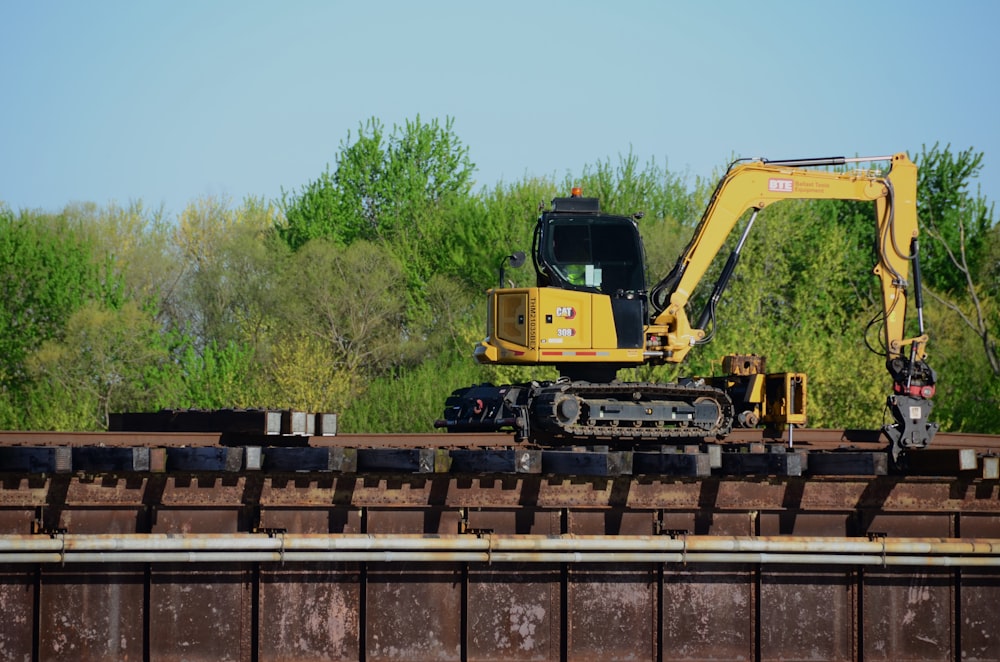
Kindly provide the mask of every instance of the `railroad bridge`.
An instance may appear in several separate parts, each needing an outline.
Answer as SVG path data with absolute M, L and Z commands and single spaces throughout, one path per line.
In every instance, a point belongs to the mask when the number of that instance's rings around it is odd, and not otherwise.
M 890 468 L 883 444 L 871 433 L 836 430 L 796 430 L 794 440 L 756 430 L 735 432 L 726 442 L 616 450 L 602 446 L 556 450 L 512 447 L 508 435 L 336 435 L 334 418 L 286 412 L 231 412 L 224 418 L 200 416 L 125 420 L 108 433 L 0 433 L 0 659 L 5 660 L 657 660 L 1000 660 L 1000 437 L 939 434 L 932 449 L 911 453 L 905 473 Z

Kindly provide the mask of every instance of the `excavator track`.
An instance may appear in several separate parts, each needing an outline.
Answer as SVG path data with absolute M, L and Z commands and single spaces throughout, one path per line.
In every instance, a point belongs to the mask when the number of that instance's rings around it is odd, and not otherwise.
M 611 439 L 618 440 L 649 441 L 686 438 L 722 437 L 730 432 L 733 424 L 734 412 L 729 396 L 721 390 L 703 384 L 647 383 L 634 382 L 599 384 L 584 382 L 556 383 L 538 388 L 532 400 L 530 436 L 534 439 L 545 438 L 553 441 Z
M 519 441 L 538 443 L 567 444 L 600 440 L 643 442 L 689 438 L 723 437 L 731 431 L 734 418 L 734 408 L 728 395 L 721 390 L 699 383 L 655 383 L 623 382 L 601 383 L 559 381 L 501 386 L 486 384 L 456 390 L 447 401 L 443 418 L 434 425 L 455 432 L 476 432 L 514 430 Z

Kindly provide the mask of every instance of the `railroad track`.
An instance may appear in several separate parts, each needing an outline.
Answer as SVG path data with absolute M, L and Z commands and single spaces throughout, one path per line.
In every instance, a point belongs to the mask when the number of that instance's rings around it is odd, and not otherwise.
M 327 435 L 206 432 L 62 432 L 40 431 L 0 431 L 0 447 L 32 446 L 109 447 L 193 447 L 243 445 L 255 445 L 363 448 L 443 448 L 492 449 L 518 447 L 511 433 L 354 433 Z M 794 449 L 828 451 L 853 447 L 860 450 L 878 450 L 888 444 L 879 431 L 834 429 L 794 429 L 790 446 Z M 966 448 L 985 453 L 1000 454 L 1000 435 L 938 432 L 934 439 L 932 448 Z M 735 429 L 721 441 L 714 438 L 705 439 L 702 443 L 715 443 L 723 447 L 756 443 L 789 445 L 789 431 L 773 431 L 762 429 Z M 520 447 L 531 448 L 529 443 Z M 698 443 L 691 439 L 687 444 Z
M 780 432 L 758 429 L 737 429 L 721 441 L 715 438 L 660 444 L 599 443 L 585 446 L 542 447 L 514 441 L 513 435 L 500 433 L 312 434 L 305 428 L 296 433 L 282 433 L 280 426 L 252 427 L 243 416 L 236 432 L 158 431 L 62 432 L 0 432 L 0 474 L 132 473 L 157 472 L 275 473 L 400 474 L 541 474 L 579 476 L 662 475 L 690 477 L 757 475 L 798 476 L 849 475 L 967 475 L 989 480 L 1000 479 L 1000 435 L 938 433 L 932 448 L 907 452 L 902 464 L 892 464 L 886 441 L 876 430 L 799 429 Z M 252 413 L 253 422 L 261 422 L 259 412 Z

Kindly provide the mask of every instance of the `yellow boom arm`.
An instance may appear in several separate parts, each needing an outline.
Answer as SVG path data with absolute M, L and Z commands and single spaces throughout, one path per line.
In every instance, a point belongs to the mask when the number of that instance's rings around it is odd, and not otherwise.
M 892 166 L 889 176 L 881 176 L 868 171 L 832 172 L 805 169 L 782 162 L 756 161 L 733 166 L 721 181 L 690 242 L 671 273 L 652 290 L 653 320 L 648 333 L 660 339 L 663 361 L 681 362 L 692 347 L 705 337 L 706 329 L 693 326 L 685 310 L 689 298 L 738 221 L 748 209 L 756 212 L 773 203 L 791 199 L 832 199 L 870 201 L 875 202 L 877 218 L 878 260 L 873 272 L 881 279 L 885 323 L 884 332 L 890 359 L 901 356 L 905 346 L 911 346 L 916 350 L 912 358 L 923 359 L 926 335 L 905 339 L 904 326 L 912 241 L 918 237 L 916 206 L 917 168 L 904 153 L 891 156 Z M 845 164 L 849 159 L 836 159 Z

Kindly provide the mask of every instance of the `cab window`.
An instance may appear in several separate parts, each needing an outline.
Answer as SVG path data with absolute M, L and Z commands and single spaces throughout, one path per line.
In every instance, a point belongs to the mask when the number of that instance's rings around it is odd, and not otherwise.
M 642 253 L 635 226 L 627 219 L 601 218 L 554 219 L 551 227 L 548 263 L 562 286 L 572 289 L 580 289 L 610 293 L 620 290 L 637 291 L 644 289 Z

